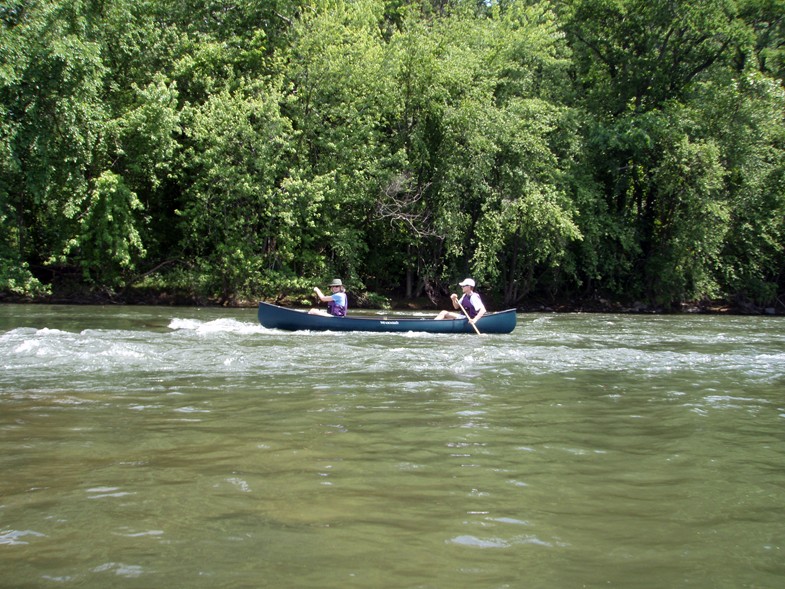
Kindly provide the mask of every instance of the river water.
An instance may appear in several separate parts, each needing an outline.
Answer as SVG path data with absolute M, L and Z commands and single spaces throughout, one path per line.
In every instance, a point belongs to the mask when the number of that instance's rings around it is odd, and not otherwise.
M 0 587 L 159 588 L 499 588 L 660 587 L 763 588 L 785 587 L 785 324 L 781 318 L 707 316 L 521 315 L 513 335 L 455 335 L 280 332 L 259 327 L 254 309 L 225 309 L 0 305 Z

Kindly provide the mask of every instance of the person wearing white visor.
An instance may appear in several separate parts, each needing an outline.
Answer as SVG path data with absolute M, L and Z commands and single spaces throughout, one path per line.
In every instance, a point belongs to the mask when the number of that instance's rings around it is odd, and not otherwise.
M 459 310 L 462 305 L 468 315 L 470 323 L 474 324 L 487 312 L 479 294 L 474 292 L 475 282 L 472 278 L 467 278 L 458 284 L 463 289 L 463 294 L 461 298 L 456 294 L 451 294 L 451 301 L 454 308 Z M 436 317 L 437 320 L 448 319 L 457 319 L 464 316 L 462 312 L 454 312 L 446 310 L 442 310 Z

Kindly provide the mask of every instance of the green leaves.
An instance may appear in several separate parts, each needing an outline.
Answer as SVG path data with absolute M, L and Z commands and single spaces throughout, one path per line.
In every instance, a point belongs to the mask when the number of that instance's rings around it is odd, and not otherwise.
M 477 229 L 477 246 L 471 261 L 477 277 L 485 284 L 504 285 L 506 303 L 516 303 L 536 286 L 535 272 L 538 267 L 557 265 L 566 253 L 569 242 L 581 239 L 581 234 L 569 211 L 564 208 L 564 195 L 557 193 L 551 186 L 532 184 L 521 186 L 521 193 L 514 198 L 502 198 L 497 202 L 487 201 Z
M 603 243 L 604 257 L 589 257 L 591 271 L 607 285 L 626 285 L 626 292 L 664 306 L 690 299 L 722 296 L 740 289 L 738 260 L 734 260 L 740 235 L 752 235 L 741 231 L 734 220 L 737 215 L 762 228 L 768 226 L 763 208 L 740 205 L 750 194 L 762 194 L 754 185 L 783 164 L 782 141 L 772 139 L 755 119 L 768 119 L 767 129 L 782 129 L 783 111 L 772 91 L 765 91 L 765 83 L 749 84 L 750 74 L 746 69 L 753 46 L 760 48 L 771 42 L 758 35 L 772 33 L 777 27 L 743 19 L 742 14 L 769 15 L 767 9 L 752 3 L 717 0 L 695 3 L 643 2 L 636 0 L 583 0 L 571 4 L 566 25 L 575 53 L 578 76 L 586 92 L 586 107 L 596 123 L 588 129 L 588 160 L 594 176 L 604 192 L 605 203 L 590 204 L 583 218 L 602 213 L 610 230 L 604 237 L 600 226 L 592 222 L 585 233 L 590 242 Z M 782 256 L 768 257 L 769 271 L 756 270 L 758 282 L 762 274 L 781 277 Z M 770 210 L 780 211 L 779 190 L 769 183 L 763 191 L 777 203 Z M 745 238 L 748 253 L 763 251 Z M 766 152 L 769 159 L 761 166 L 760 154 Z M 770 79 L 772 89 L 781 86 Z M 742 263 L 747 269 L 757 265 Z
M 222 92 L 189 113 L 188 126 L 192 146 L 188 155 L 188 168 L 192 183 L 188 191 L 188 204 L 180 213 L 185 223 L 186 245 L 205 270 L 219 278 L 221 295 L 226 298 L 252 290 L 260 272 L 291 263 L 296 245 L 300 203 L 284 187 L 291 150 L 291 129 L 287 120 L 280 115 L 277 95 L 251 96 Z
M 688 298 L 742 295 L 768 301 L 782 288 L 785 244 L 783 180 L 782 0 L 706 0 L 699 2 L 612 0 L 414 3 L 385 0 L 284 0 L 225 2 L 122 0 L 110 3 L 44 0 L 3 6 L 0 18 L 0 288 L 19 293 L 40 288 L 34 277 L 80 267 L 85 285 L 111 291 L 127 286 L 151 268 L 178 266 L 177 286 L 190 271 L 195 295 L 226 300 L 299 292 L 311 277 L 337 275 L 370 288 L 439 295 L 456 276 L 471 273 L 506 304 L 518 304 L 530 296 L 626 296 L 666 306 Z
M 138 228 L 138 213 L 143 207 L 135 194 L 126 186 L 121 177 L 107 170 L 99 176 L 83 207 L 84 212 L 78 219 L 79 233 L 67 243 L 66 254 L 78 250 L 80 262 L 86 280 L 91 283 L 109 287 L 121 286 L 125 284 L 124 273 L 135 270 L 137 260 L 146 254 Z
M 179 131 L 180 115 L 177 109 L 178 92 L 173 82 L 167 83 L 164 77 L 160 74 L 143 89 L 134 85 L 131 89 L 135 98 L 117 122 L 118 159 L 114 166 L 123 170 L 136 185 L 156 190 L 172 169 L 179 146 L 175 139 L 175 134 Z

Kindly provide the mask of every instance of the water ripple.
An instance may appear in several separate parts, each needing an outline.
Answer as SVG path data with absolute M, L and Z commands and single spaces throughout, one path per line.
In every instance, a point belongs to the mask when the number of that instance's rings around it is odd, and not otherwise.
M 46 535 L 32 530 L 4 530 L 0 532 L 0 545 L 27 545 L 30 543 L 25 538 L 34 537 L 42 538 Z

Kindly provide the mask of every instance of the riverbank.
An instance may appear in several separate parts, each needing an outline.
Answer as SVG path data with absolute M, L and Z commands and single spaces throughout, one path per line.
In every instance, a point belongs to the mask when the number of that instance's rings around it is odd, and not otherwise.
M 534 299 L 523 302 L 516 307 L 517 311 L 527 313 L 608 313 L 631 314 L 717 314 L 778 316 L 785 315 L 785 304 L 779 298 L 774 305 L 758 305 L 748 299 L 738 297 L 734 300 L 706 300 L 686 302 L 668 307 L 654 305 L 639 301 L 624 301 L 599 298 L 547 301 Z M 257 306 L 258 300 L 215 300 L 182 292 L 160 292 L 131 290 L 121 293 L 97 292 L 79 292 L 57 293 L 35 297 L 27 297 L 6 293 L 0 293 L 0 303 L 35 304 L 110 305 L 184 306 L 250 308 Z M 386 301 L 385 307 L 393 310 L 434 311 L 450 306 L 448 297 L 436 303 L 425 297 L 409 299 L 391 294 L 375 294 L 371 296 L 354 297 L 350 296 L 350 304 L 354 309 L 380 308 L 379 301 Z M 285 306 L 307 306 L 314 303 L 306 298 L 293 296 L 282 296 L 264 301 Z M 498 310 L 504 308 L 503 302 L 489 300 L 485 303 L 492 309 Z

